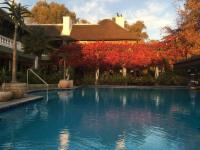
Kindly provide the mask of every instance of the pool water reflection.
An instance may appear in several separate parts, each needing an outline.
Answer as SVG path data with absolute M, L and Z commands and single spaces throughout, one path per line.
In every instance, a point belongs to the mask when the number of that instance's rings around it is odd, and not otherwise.
M 0 114 L 0 149 L 12 149 L 20 150 L 24 149 L 33 150 L 87 150 L 91 149 L 112 150 L 131 150 L 135 149 L 142 150 L 195 150 L 199 149 L 200 141 L 200 93 L 181 89 L 162 90 L 154 89 L 108 88 L 82 88 L 77 90 L 65 91 L 53 91 L 49 93 L 49 101 L 45 100 L 14 109 Z M 34 93 L 45 96 L 45 92 Z

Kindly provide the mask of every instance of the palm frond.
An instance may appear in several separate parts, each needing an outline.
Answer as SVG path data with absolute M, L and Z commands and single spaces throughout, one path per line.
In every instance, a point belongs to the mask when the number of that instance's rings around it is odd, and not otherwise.
M 24 6 L 19 3 L 20 4 L 16 4 L 14 1 L 10 0 L 4 0 L 6 1 L 0 4 L 4 5 L 1 7 L 0 8 L 6 9 L 8 11 L 8 15 L 12 20 L 14 23 L 20 26 L 24 24 L 24 18 L 26 17 L 30 17 L 31 15 L 29 14 L 31 14 L 28 10 L 28 6 Z

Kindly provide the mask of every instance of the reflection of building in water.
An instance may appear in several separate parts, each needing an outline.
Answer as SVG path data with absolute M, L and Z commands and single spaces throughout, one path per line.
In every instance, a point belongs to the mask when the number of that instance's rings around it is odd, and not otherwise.
M 116 150 L 124 150 L 125 148 L 125 139 L 121 138 L 123 139 L 119 139 L 116 143 Z
M 59 97 L 60 100 L 67 102 L 71 99 L 73 98 L 73 90 L 68 90 L 70 91 L 60 91 L 57 93 Z
M 68 150 L 69 142 L 69 138 L 70 136 L 68 131 L 66 130 L 65 130 L 61 132 L 59 136 L 59 140 L 60 144 L 59 142 L 59 146 L 58 150 Z
M 97 89 L 95 89 L 95 100 L 98 104 L 99 100 L 99 93 Z

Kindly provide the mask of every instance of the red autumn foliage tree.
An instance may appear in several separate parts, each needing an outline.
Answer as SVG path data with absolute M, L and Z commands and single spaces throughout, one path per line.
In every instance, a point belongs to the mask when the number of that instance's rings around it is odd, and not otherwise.
M 117 42 L 119 43 L 111 42 L 95 42 L 78 44 L 76 43 L 66 45 L 62 47 L 52 55 L 57 62 L 61 62 L 65 61 L 68 66 L 77 67 L 83 67 L 94 68 L 97 74 L 99 74 L 99 69 L 108 67 L 113 68 L 117 67 L 134 69 L 135 68 L 147 68 L 151 66 L 155 67 L 156 66 L 160 66 L 164 65 L 164 58 L 170 62 L 175 62 L 174 60 L 178 54 L 174 54 L 172 49 L 168 49 L 169 44 L 165 40 L 165 42 L 148 43 L 140 44 L 136 44 L 125 42 Z
M 105 59 L 106 53 L 106 44 L 102 42 L 95 42 L 93 43 L 88 43 L 82 44 L 82 51 L 81 49 L 82 55 L 82 59 L 86 67 L 93 67 L 98 68 L 103 65 L 105 64 L 104 57 Z
M 162 42 L 160 42 L 160 50 L 161 48 L 163 52 L 162 56 L 166 61 L 167 59 L 167 61 L 169 65 L 173 65 L 174 64 L 180 60 L 184 59 L 185 57 L 186 59 L 189 53 L 189 48 L 185 45 L 182 44 L 179 38 L 174 35 L 168 35 L 170 36 L 166 36 Z
M 147 44 L 136 44 L 138 45 L 133 45 L 133 51 L 130 55 L 131 59 L 130 60 L 130 67 L 135 67 L 144 68 L 150 66 L 152 63 L 153 58 L 152 56 L 154 53 L 153 54 L 154 50 Z
M 88 43 L 80 44 L 75 43 L 67 45 L 66 45 L 62 47 L 51 56 L 56 59 L 61 61 L 65 59 L 67 64 L 74 67 L 80 66 L 89 67 L 98 67 L 102 66 L 121 67 L 133 68 L 135 67 L 144 68 L 153 65 L 157 65 L 162 64 L 163 58 L 163 51 L 167 48 L 163 48 L 161 47 L 165 44 L 135 44 L 123 42 L 119 43 L 107 42 L 96 42 L 92 43 Z M 162 48 L 162 51 L 157 50 Z
M 76 43 L 72 43 L 72 44 L 62 46 L 61 48 L 53 53 L 52 52 L 51 58 L 56 62 L 60 64 L 63 64 L 65 60 L 66 65 L 73 67 L 78 67 L 76 66 L 84 65 L 82 59 L 82 55 L 81 51 L 82 49 L 81 45 Z

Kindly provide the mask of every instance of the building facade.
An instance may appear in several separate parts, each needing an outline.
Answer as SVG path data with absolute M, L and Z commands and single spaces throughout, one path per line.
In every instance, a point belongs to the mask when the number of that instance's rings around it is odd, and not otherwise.
M 13 41 L 14 25 L 10 19 L 5 12 L 1 9 L 0 10 L 0 69 L 4 68 L 5 69 L 11 71 L 12 61 L 12 57 Z M 22 36 L 24 31 L 21 28 L 18 32 L 17 46 L 18 56 L 18 70 L 25 70 L 31 66 L 32 66 L 34 58 L 34 56 L 26 54 L 24 54 L 24 50 L 23 49 L 21 41 L 20 43 L 20 39 Z
M 131 42 L 135 42 L 133 43 L 140 41 L 140 40 L 137 36 L 125 29 L 125 21 L 123 17 L 122 16 L 118 16 L 113 19 L 113 20 L 109 19 L 105 19 L 96 24 L 73 24 L 71 19 L 67 16 L 63 16 L 63 24 L 31 24 L 27 26 L 30 28 L 35 28 L 40 27 L 44 28 L 44 31 L 47 32 L 49 36 L 54 37 L 60 38 L 64 43 L 75 42 L 88 42 L 105 41 L 120 42 L 124 41 Z
M 37 27 L 42 27 L 49 37 L 52 37 L 58 41 L 58 47 L 65 44 L 72 42 L 77 42 L 81 43 L 88 42 L 104 41 L 115 42 L 131 42 L 135 43 L 141 40 L 132 33 L 125 29 L 125 22 L 123 16 L 116 16 L 113 20 L 109 19 L 105 19 L 96 24 L 74 24 L 69 16 L 63 16 L 63 24 L 31 24 L 27 25 L 28 29 L 39 28 Z M 14 25 L 6 13 L 0 8 L 0 19 L 1 17 L 0 26 L 0 68 L 4 67 L 8 70 L 11 70 L 13 41 Z M 21 38 L 26 31 L 21 28 L 18 32 L 17 46 L 18 54 L 18 70 L 25 70 L 30 67 L 34 65 L 35 56 L 31 55 L 24 54 L 22 43 L 20 42 Z M 47 57 L 45 57 L 45 61 L 48 61 Z

